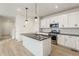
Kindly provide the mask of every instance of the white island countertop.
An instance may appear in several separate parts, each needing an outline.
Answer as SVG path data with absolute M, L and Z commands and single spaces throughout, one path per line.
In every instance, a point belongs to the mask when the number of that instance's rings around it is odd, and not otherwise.
M 36 34 L 30 33 L 28 34 L 23 34 L 21 35 L 23 42 L 23 46 L 31 52 L 36 56 L 45 56 L 50 55 L 51 51 L 51 38 L 50 38 L 47 36 L 45 36 L 40 34 Z M 35 36 L 36 35 L 36 38 Z

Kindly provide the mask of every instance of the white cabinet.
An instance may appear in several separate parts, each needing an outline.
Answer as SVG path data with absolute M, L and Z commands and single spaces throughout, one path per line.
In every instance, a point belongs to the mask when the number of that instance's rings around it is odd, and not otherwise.
M 77 27 L 79 27 L 79 11 L 77 12 L 76 21 Z
M 41 27 L 42 28 L 50 28 L 50 24 L 57 23 L 58 23 L 58 16 L 54 17 L 48 17 L 41 19 L 41 25 L 40 23 Z
M 40 28 L 43 28 L 43 20 L 40 20 Z
M 76 48 L 79 52 L 79 37 L 77 37 L 76 40 Z
M 41 20 L 41 24 L 40 22 L 41 25 L 41 28 L 45 28 L 45 20 Z
M 58 16 L 54 16 L 56 17 L 51 17 L 50 24 L 57 23 L 58 23 Z
M 41 28 L 50 28 L 50 19 L 49 18 L 45 18 L 41 20 Z
M 68 27 L 68 18 L 67 20 L 68 16 L 69 15 L 65 14 L 63 15 L 52 17 L 50 22 L 51 24 L 54 23 L 59 23 L 59 27 L 61 28 Z
M 69 15 L 66 14 L 64 15 L 62 15 L 58 16 L 58 21 L 60 29 L 61 28 L 68 27 L 68 21 L 67 16 Z
M 47 24 L 46 19 L 43 19 L 43 21 L 44 27 L 42 28 L 46 28 L 46 22 Z
M 59 23 L 59 27 L 62 28 L 73 28 L 71 27 L 75 28 L 79 27 L 79 11 L 77 12 L 75 12 L 61 15 L 57 16 L 52 16 L 43 18 L 41 21 L 41 27 L 44 28 L 50 28 L 50 24 L 57 23 Z
M 48 17 L 45 22 L 46 26 L 45 24 L 46 28 L 50 28 L 50 19 Z
M 75 46 L 76 42 L 76 37 L 72 36 L 65 36 L 65 46 L 70 48 L 75 49 L 76 48 L 76 44 Z
M 64 46 L 69 48 L 76 49 L 76 42 L 77 38 L 74 36 L 61 35 L 58 35 L 57 44 Z M 79 45 L 79 41 L 77 44 L 78 49 L 79 47 L 78 48 Z
M 72 13 L 68 14 L 68 23 L 69 27 L 77 27 L 77 12 Z
M 64 45 L 65 41 L 64 40 L 64 35 L 58 35 L 57 44 L 65 46 Z

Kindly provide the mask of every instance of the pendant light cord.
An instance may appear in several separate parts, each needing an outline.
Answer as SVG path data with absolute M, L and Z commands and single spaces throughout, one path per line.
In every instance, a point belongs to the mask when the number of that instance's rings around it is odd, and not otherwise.
M 37 16 L 37 3 L 35 3 L 35 16 Z
M 29 8 L 26 8 L 26 21 L 28 21 L 27 18 L 27 9 Z

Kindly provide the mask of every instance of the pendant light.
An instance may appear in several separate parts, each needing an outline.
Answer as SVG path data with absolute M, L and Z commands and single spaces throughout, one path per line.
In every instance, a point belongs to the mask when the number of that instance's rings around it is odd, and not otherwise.
M 26 18 L 25 22 L 27 25 L 28 20 L 27 19 L 27 9 L 29 8 L 25 8 L 26 10 Z
M 38 20 L 37 13 L 37 3 L 35 3 L 35 17 L 34 18 L 36 22 Z

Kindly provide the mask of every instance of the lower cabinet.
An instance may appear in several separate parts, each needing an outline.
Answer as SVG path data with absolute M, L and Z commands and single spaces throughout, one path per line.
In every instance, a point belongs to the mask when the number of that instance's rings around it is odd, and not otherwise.
M 79 52 L 79 37 L 77 37 L 76 44 L 76 48 Z
M 65 39 L 64 41 L 64 35 L 58 35 L 57 44 L 62 45 L 64 45 L 65 41 L 64 43 Z
M 69 48 L 75 49 L 76 47 L 76 39 L 75 41 L 76 37 L 72 36 L 63 36 L 65 37 L 64 41 L 65 40 L 64 46 L 65 46 Z
M 64 46 L 65 47 L 72 48 L 70 49 L 78 50 L 79 52 L 79 37 L 75 36 L 71 36 L 63 35 L 58 35 L 57 43 L 60 45 Z

